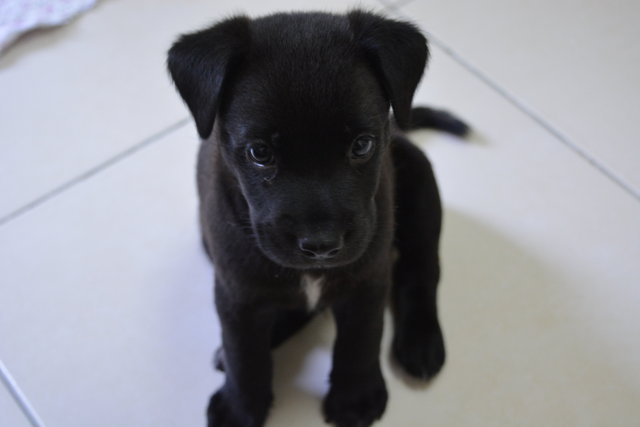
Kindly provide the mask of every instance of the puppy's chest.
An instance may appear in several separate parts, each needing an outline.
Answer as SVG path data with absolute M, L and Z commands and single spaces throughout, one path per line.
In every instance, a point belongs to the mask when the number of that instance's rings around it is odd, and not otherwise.
M 306 304 L 306 308 L 310 311 L 315 309 L 320 305 L 326 286 L 326 279 L 322 276 L 316 276 L 309 274 L 303 274 L 300 279 L 300 289 L 303 295 Z

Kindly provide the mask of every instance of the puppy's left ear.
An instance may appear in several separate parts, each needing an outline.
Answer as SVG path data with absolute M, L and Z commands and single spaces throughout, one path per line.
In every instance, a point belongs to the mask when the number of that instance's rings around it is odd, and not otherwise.
M 195 121 L 198 132 L 202 139 L 206 139 L 211 133 L 224 88 L 228 83 L 229 74 L 247 52 L 250 44 L 250 18 L 239 16 L 221 22 L 207 29 L 180 37 L 169 50 L 167 64 L 170 74 L 181 96 L 186 103 Z
M 350 25 L 356 41 L 364 51 L 382 82 L 384 88 L 393 108 L 395 118 L 400 128 L 408 128 L 410 121 L 412 98 L 424 71 L 429 53 L 426 39 L 414 25 L 404 22 L 396 21 L 362 11 L 354 11 L 348 14 Z

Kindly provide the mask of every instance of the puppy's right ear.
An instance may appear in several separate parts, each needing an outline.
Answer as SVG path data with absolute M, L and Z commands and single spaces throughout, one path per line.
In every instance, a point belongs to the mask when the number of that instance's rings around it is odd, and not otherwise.
M 250 46 L 250 18 L 239 16 L 221 22 L 204 30 L 181 36 L 169 50 L 167 64 L 171 76 L 181 96 L 186 103 L 195 121 L 198 132 L 202 139 L 206 139 L 211 134 L 216 114 L 224 87 L 227 82 L 230 71 L 244 56 Z

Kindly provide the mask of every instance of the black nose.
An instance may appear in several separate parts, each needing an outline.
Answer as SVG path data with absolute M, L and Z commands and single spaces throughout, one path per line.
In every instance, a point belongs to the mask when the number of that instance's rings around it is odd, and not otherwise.
M 306 257 L 319 260 L 332 258 L 339 254 L 343 246 L 343 239 L 342 235 L 318 234 L 313 236 L 306 236 L 298 238 L 298 245 L 301 251 Z

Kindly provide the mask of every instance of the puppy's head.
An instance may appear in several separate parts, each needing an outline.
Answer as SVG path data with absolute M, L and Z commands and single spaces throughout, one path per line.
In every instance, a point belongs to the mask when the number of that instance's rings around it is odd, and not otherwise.
M 280 14 L 254 20 L 243 17 L 232 18 L 205 30 L 181 37 L 169 51 L 168 67 L 178 90 L 192 113 L 201 138 L 208 139 L 213 134 L 214 143 L 220 144 L 221 161 L 238 182 L 247 207 L 252 230 L 263 253 L 273 261 L 283 266 L 302 269 L 335 267 L 353 262 L 364 253 L 376 233 L 377 218 L 376 197 L 389 141 L 389 107 L 393 107 L 395 118 L 400 127 L 408 124 L 412 97 L 423 71 L 428 55 L 425 38 L 411 25 L 357 11 L 344 16 L 324 14 Z

